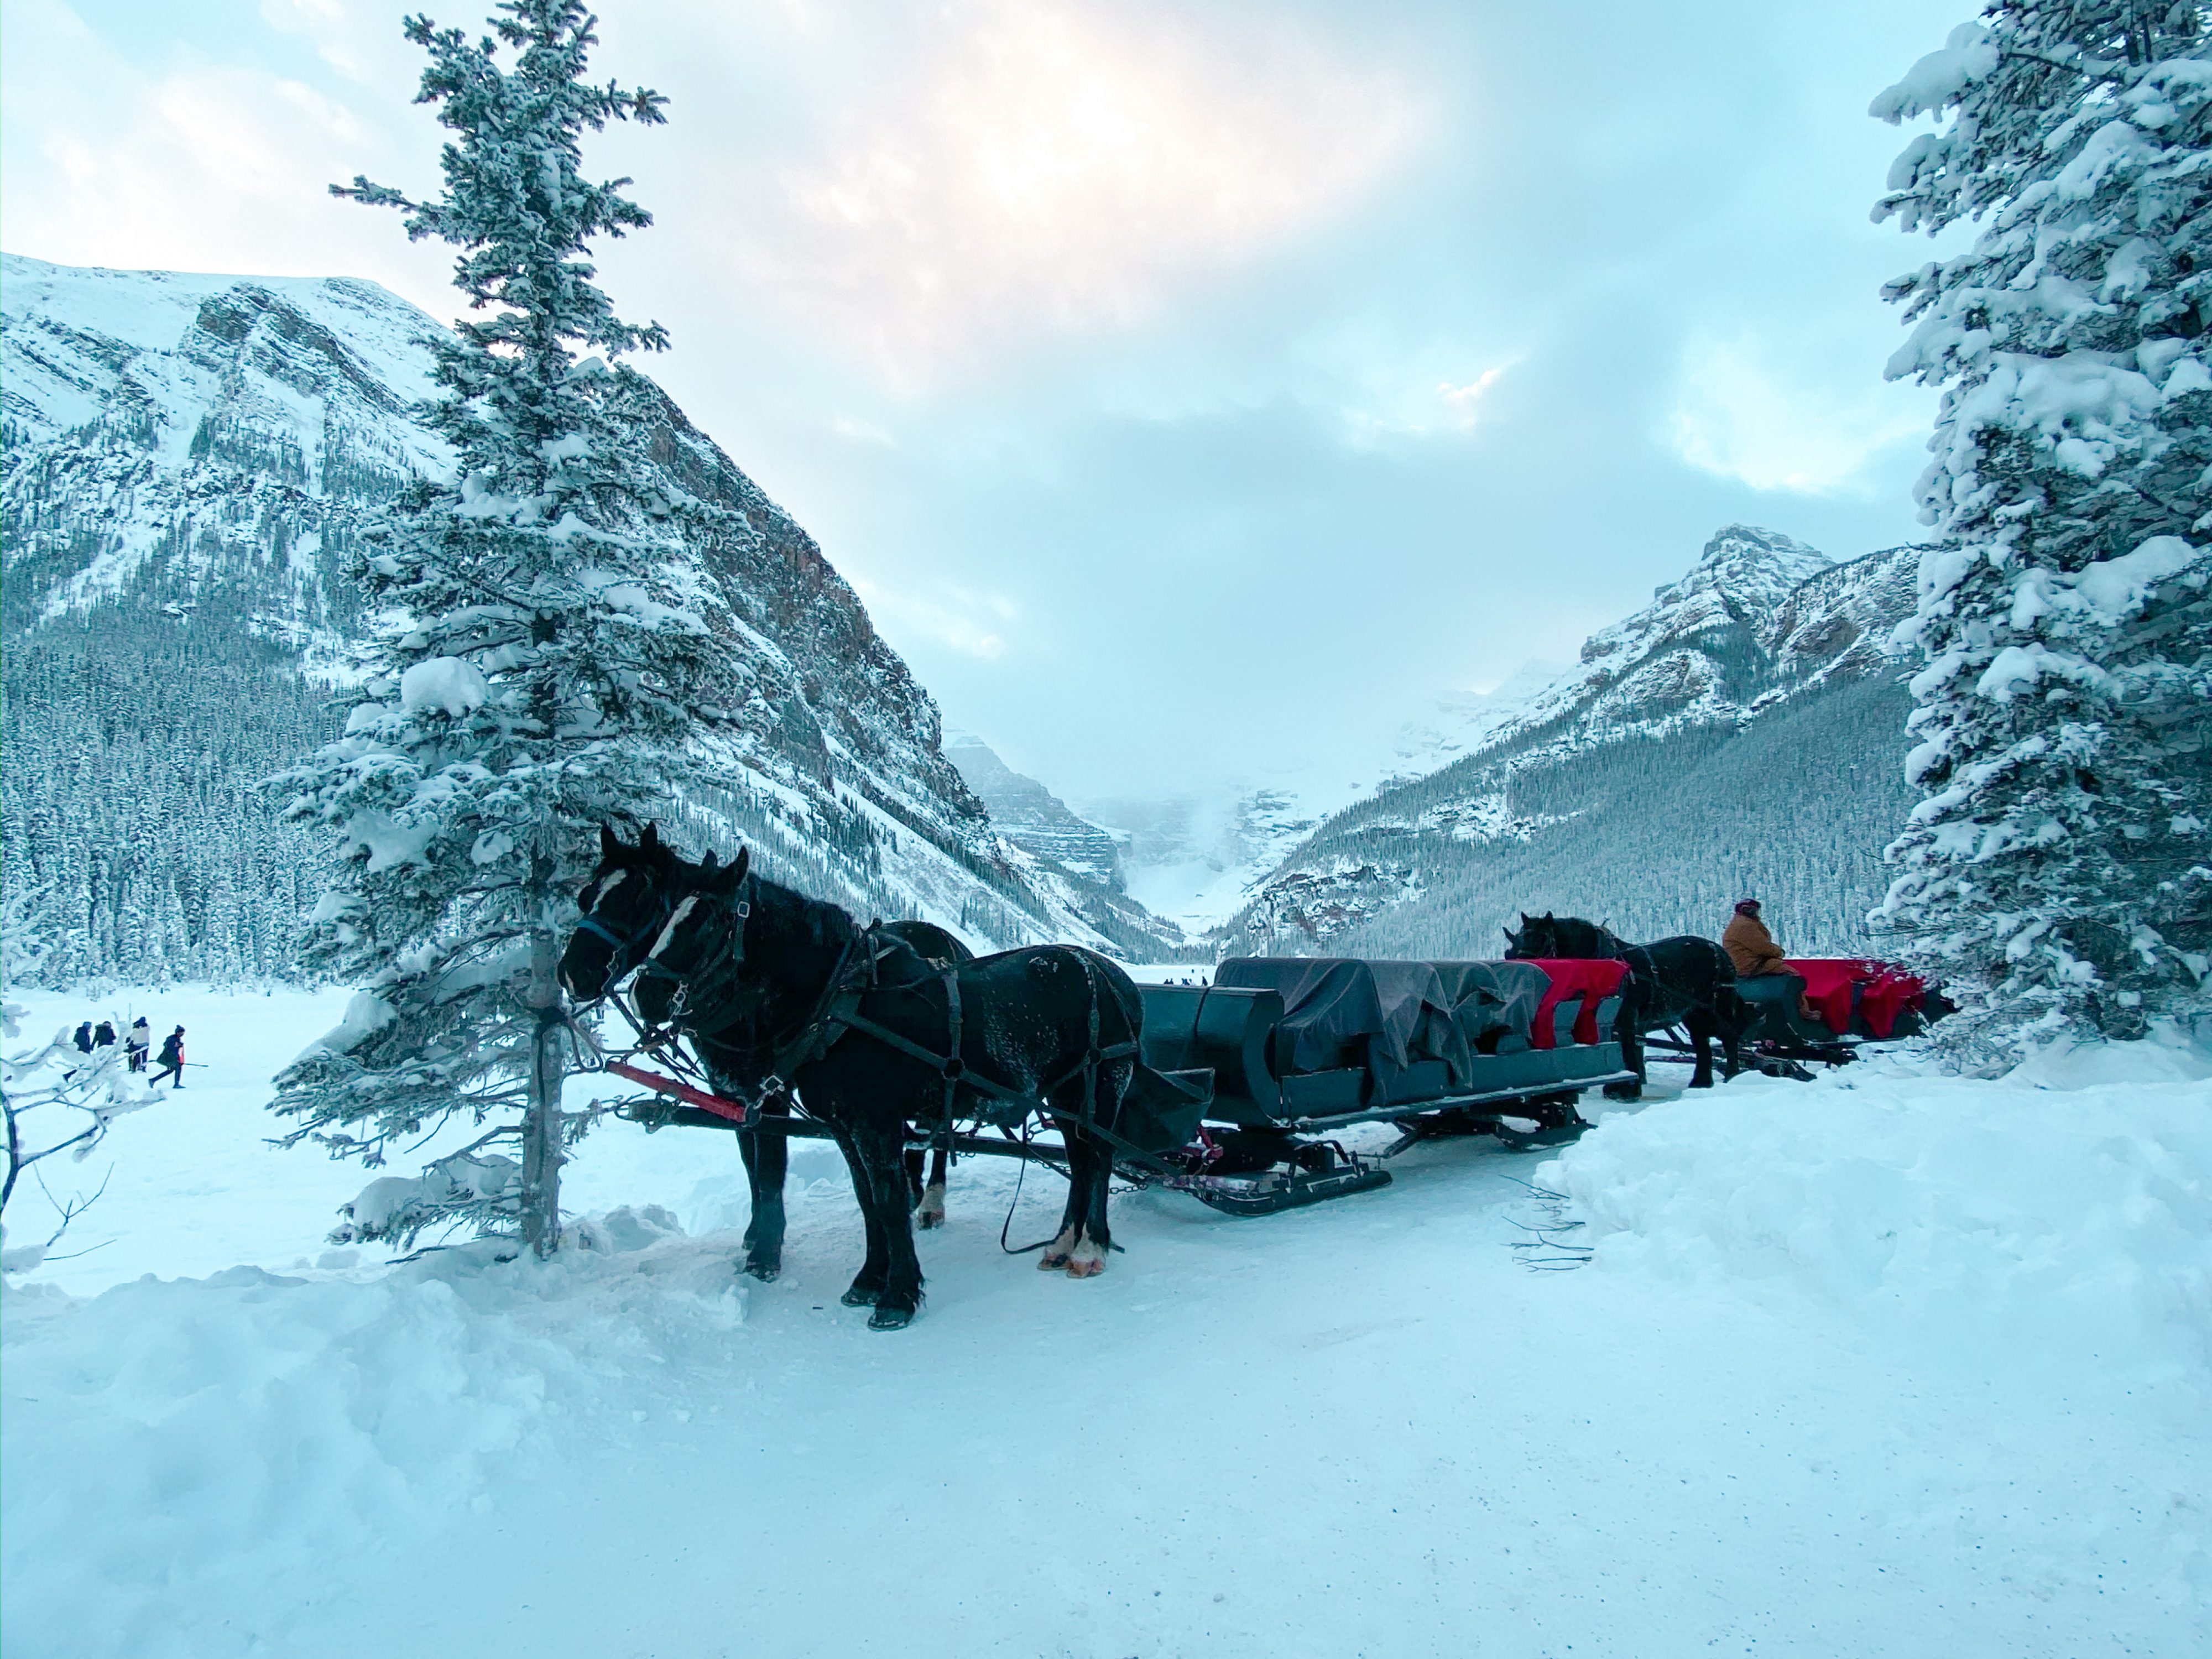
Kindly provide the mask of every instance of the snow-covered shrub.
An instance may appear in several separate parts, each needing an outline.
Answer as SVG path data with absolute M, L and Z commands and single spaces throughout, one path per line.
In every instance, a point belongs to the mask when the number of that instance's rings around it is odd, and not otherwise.
M 0 1217 L 4 1215 L 27 1176 L 46 1191 L 39 1164 L 64 1154 L 81 1164 L 103 1139 L 116 1118 L 154 1103 L 157 1094 L 141 1076 L 129 1073 L 123 1044 L 112 1042 L 85 1054 L 64 1028 L 43 1045 L 16 1048 L 26 1010 L 6 998 L 18 979 L 35 976 L 46 949 L 27 921 L 37 895 L 21 893 L 11 898 L 0 915 L 0 1035 L 11 1047 L 0 1054 L 0 1119 L 4 1119 L 6 1170 L 0 1185 Z M 34 1270 L 70 1224 L 100 1194 L 57 1197 L 48 1191 L 57 1224 L 42 1243 L 7 1246 L 0 1231 L 0 1272 L 21 1273 Z M 112 1031 L 127 1029 L 121 1016 L 110 1016 Z
M 1907 775 L 1924 794 L 1889 854 L 1899 872 L 1878 915 L 1905 934 L 1911 955 L 1965 994 L 1966 1016 L 1947 1029 L 1968 1047 L 2008 1048 L 2027 1031 L 2139 1036 L 2159 1014 L 2200 1018 L 2212 1005 L 2212 757 L 2206 750 L 2212 682 L 2212 368 L 2207 331 L 2212 289 L 2212 45 L 2197 5 L 2142 0 L 2000 0 L 1874 101 L 1871 113 L 1893 122 L 1928 113 L 1943 125 L 1915 137 L 1897 161 L 1875 217 L 1933 234 L 1964 222 L 1983 226 L 1970 249 L 1888 284 L 1914 331 L 1887 371 L 1946 389 L 1918 499 L 1939 539 L 1922 561 L 1917 613 L 1904 630 L 1923 652 Z
M 365 1001 L 281 1075 L 275 1109 L 336 1154 L 381 1164 L 394 1137 L 415 1137 L 458 1111 L 493 1125 L 466 1152 L 471 1170 L 513 1161 L 487 1152 L 501 1145 L 520 1154 L 520 1178 L 489 1186 L 449 1160 L 423 1176 L 408 1200 L 351 1223 L 361 1237 L 410 1237 L 439 1220 L 520 1234 L 541 1252 L 556 1248 L 561 1147 L 581 1128 L 558 1111 L 562 1012 L 553 976 L 557 940 L 606 818 L 659 814 L 693 768 L 690 743 L 728 719 L 706 689 L 715 653 L 686 535 L 723 524 L 728 514 L 653 481 L 650 387 L 611 359 L 666 343 L 661 329 L 624 323 L 592 280 L 589 243 L 651 223 L 617 182 L 595 185 L 580 173 L 579 138 L 613 120 L 662 121 L 658 94 L 585 82 L 592 21 L 578 0 L 501 0 L 483 40 L 412 18 L 405 33 L 430 56 L 419 94 L 453 136 L 443 153 L 444 194 L 422 203 L 361 178 L 336 193 L 404 211 L 410 237 L 451 242 L 472 315 L 432 343 L 440 394 L 422 414 L 457 458 L 451 477 L 414 485 L 350 560 L 380 623 L 342 737 L 280 780 L 295 795 L 289 815 L 327 827 L 337 842 L 337 880 L 310 920 L 309 965 L 364 986 Z

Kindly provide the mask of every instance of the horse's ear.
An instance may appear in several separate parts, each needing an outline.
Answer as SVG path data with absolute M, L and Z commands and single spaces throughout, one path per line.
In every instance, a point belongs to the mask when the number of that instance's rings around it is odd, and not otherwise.
M 1524 911 L 1520 913 L 1520 918 L 1524 928 L 1530 922 L 1531 919 L 1528 913 Z
M 712 873 L 716 870 L 718 863 L 716 854 L 710 849 L 706 853 L 701 867 L 702 873 Z
M 603 822 L 600 827 L 600 854 L 603 860 L 612 860 L 623 848 L 623 845 L 610 823 Z
M 745 878 L 750 868 L 750 854 L 749 847 L 741 847 L 739 853 L 731 867 L 733 872 L 730 878 L 733 888 Z
M 647 823 L 639 843 L 640 851 L 656 853 L 660 849 L 656 823 Z

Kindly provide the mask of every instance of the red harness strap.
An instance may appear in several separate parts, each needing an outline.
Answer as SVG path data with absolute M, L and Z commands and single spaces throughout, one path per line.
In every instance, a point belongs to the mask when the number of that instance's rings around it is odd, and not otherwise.
M 1554 1011 L 1561 1003 L 1576 1000 L 1579 1005 L 1571 1035 L 1573 1043 L 1594 1046 L 1599 1040 L 1597 1024 L 1599 1006 L 1605 998 L 1616 994 L 1627 974 L 1627 964 L 1618 959 L 1534 959 L 1534 964 L 1547 973 L 1551 983 L 1535 1013 L 1529 1041 L 1533 1048 L 1549 1049 L 1556 1047 Z
M 647 1087 L 661 1095 L 678 1098 L 743 1127 L 750 1127 L 756 1121 L 755 1114 L 741 1104 L 693 1087 L 680 1081 L 619 1061 L 610 1060 L 605 1068 L 610 1073 Z

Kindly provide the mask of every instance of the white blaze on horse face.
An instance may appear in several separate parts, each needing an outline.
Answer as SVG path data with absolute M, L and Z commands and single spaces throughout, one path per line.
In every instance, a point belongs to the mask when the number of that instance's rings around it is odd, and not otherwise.
M 592 914 L 608 898 L 631 872 L 626 869 L 618 869 L 607 878 L 589 894 L 589 902 L 580 907 L 586 915 Z
M 670 945 L 678 930 L 698 903 L 700 896 L 694 894 L 684 898 L 673 913 L 648 954 L 648 960 L 658 960 L 664 950 Z

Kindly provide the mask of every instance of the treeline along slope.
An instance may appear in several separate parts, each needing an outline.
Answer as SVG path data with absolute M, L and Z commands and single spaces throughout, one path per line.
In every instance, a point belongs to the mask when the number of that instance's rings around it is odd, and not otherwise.
M 341 562 L 410 477 L 443 467 L 445 452 L 413 412 L 427 392 L 432 319 L 371 283 L 342 279 L 261 279 L 78 270 L 9 255 L 0 278 L 4 383 L 5 849 L 7 890 L 32 896 L 52 978 L 290 975 L 296 922 L 319 883 L 322 839 L 282 822 L 258 782 L 331 733 L 325 693 L 368 623 Z M 649 384 L 635 412 L 671 483 L 726 510 L 724 532 L 693 550 L 726 647 L 736 762 L 687 807 L 692 838 L 750 841 L 763 870 L 865 915 L 924 916 L 958 927 L 983 946 L 1068 937 L 1125 953 L 1146 943 L 1145 919 L 1121 918 L 1108 939 L 996 829 L 942 751 L 939 712 L 814 541 Z
M 1875 951 L 1864 916 L 1887 886 L 1881 852 L 1913 804 L 1903 775 L 1905 667 L 1885 653 L 1888 633 L 1911 609 L 1919 549 L 1899 548 L 1841 563 L 1784 535 L 1738 525 L 1716 534 L 1684 579 L 1659 589 L 1651 605 L 1588 640 L 1576 666 L 1494 720 L 1461 758 L 1430 774 L 1395 781 L 1326 820 L 1268 877 L 1222 933 L 1227 950 L 1446 957 L 1495 956 L 1502 927 L 1522 908 L 1600 918 L 1632 939 L 1719 931 L 1735 896 L 1757 893 L 1790 947 L 1810 953 Z

